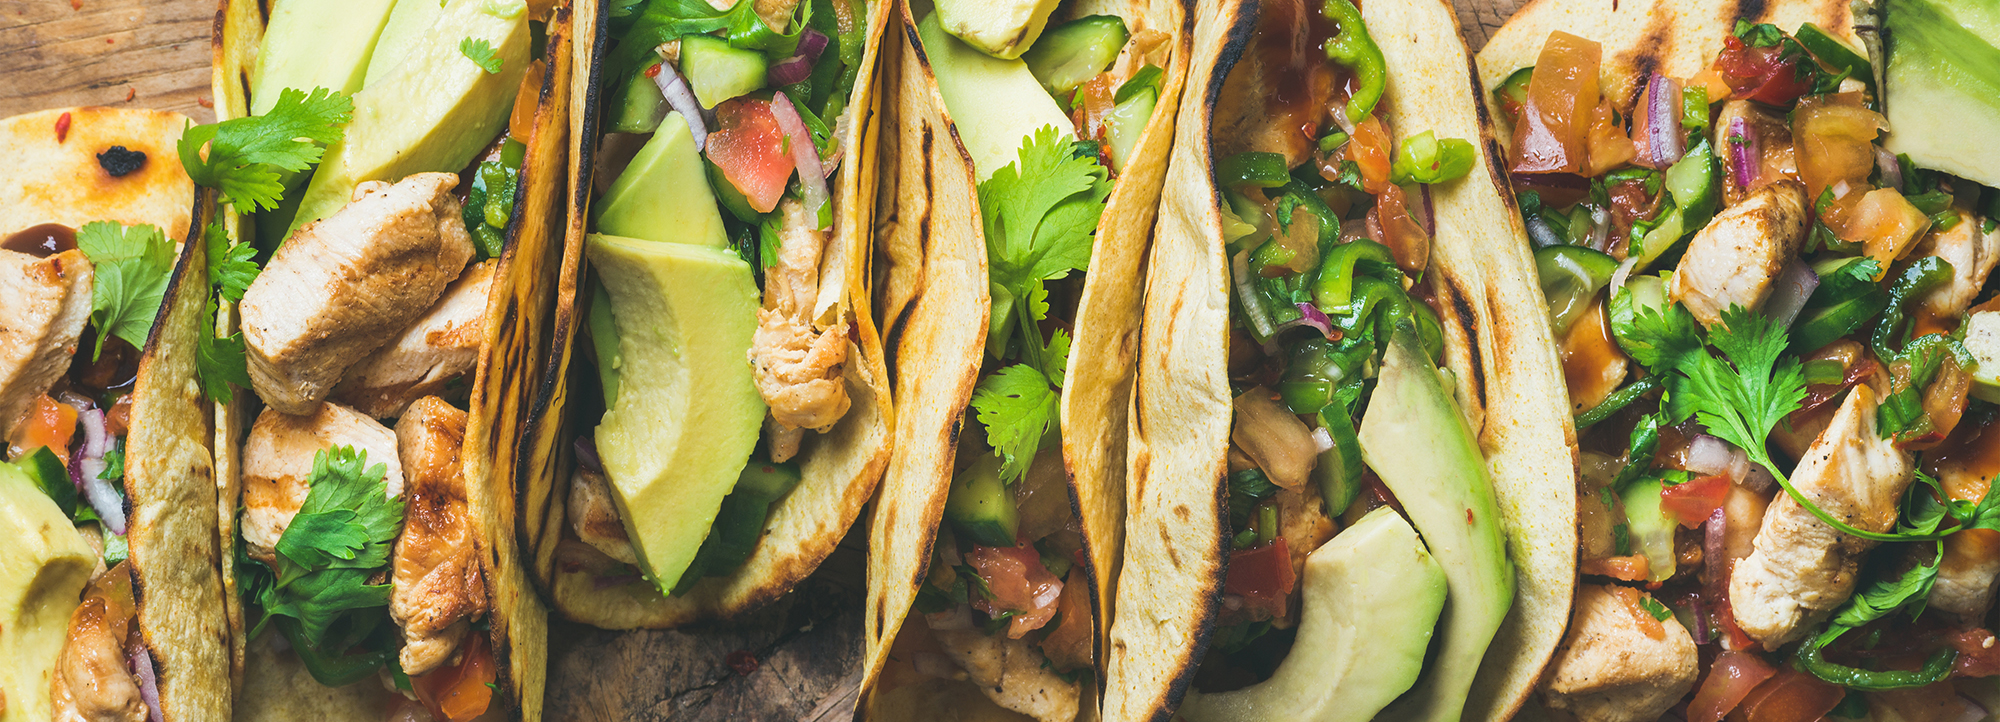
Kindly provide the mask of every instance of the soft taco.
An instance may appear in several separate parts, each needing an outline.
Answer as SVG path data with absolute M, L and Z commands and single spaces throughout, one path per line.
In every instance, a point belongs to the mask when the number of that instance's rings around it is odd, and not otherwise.
M 857 519 L 887 463 L 891 409 L 883 357 L 867 297 L 878 118 L 876 60 L 888 5 L 850 0 L 720 3 L 653 0 L 606 3 L 597 44 L 584 63 L 593 82 L 576 96 L 586 109 L 580 157 L 600 183 L 573 198 L 565 287 L 581 289 L 557 331 L 559 342 L 582 330 L 575 374 L 564 359 L 548 367 L 542 392 L 551 402 L 531 424 L 526 491 L 544 521 L 531 540 L 557 610 L 569 619 L 605 628 L 666 627 L 739 614 L 781 597 L 818 567 Z
M 200 235 L 212 209 L 175 160 L 173 147 L 188 120 L 178 113 L 85 107 L 41 111 L 0 120 L 0 156 L 13 170 L 0 180 L 0 314 L 0 431 L 7 439 L 6 464 L 0 464 L 0 536 L 9 552 L 0 569 L 0 657 L 8 660 L 0 682 L 4 720 L 227 720 L 230 716 L 228 628 L 224 611 L 208 412 L 196 384 L 196 363 L 210 290 Z
M 1206 5 L 1196 26 L 1192 69 L 1151 257 L 1134 417 L 1124 567 L 1116 589 L 1103 714 L 1105 720 L 1506 719 L 1520 707 L 1561 635 L 1574 573 L 1573 471 L 1553 343 L 1535 304 L 1528 253 L 1515 241 L 1518 225 L 1451 8 L 1434 1 L 1267 0 Z
M 2000 466 L 1994 369 L 2000 368 L 2000 314 L 1990 273 L 2000 258 L 2000 179 L 1976 140 L 1995 130 L 1994 67 L 1964 60 L 1993 56 L 2000 20 L 1988 3 L 1620 3 L 1540 1 L 1531 4 L 1497 33 L 1478 59 L 1498 115 L 1512 129 L 1507 159 L 1556 333 L 1581 450 L 1578 596 L 1568 635 L 1542 690 L 1546 706 L 1584 721 L 1653 719 L 1684 704 L 1686 720 L 1987 717 L 2000 667 L 1989 620 L 2000 562 L 1993 549 L 1991 482 Z
M 895 455 L 871 519 L 866 655 L 860 712 L 876 720 L 933 719 L 948 709 L 1066 721 L 1092 715 L 1102 668 L 1100 646 L 1123 533 L 1127 416 L 1138 337 L 1143 265 L 1189 53 L 1187 9 L 1179 3 L 1045 3 L 1004 7 L 967 0 L 903 3 L 900 51 L 884 68 L 894 67 L 894 169 L 893 226 L 883 239 L 885 346 L 893 350 L 898 409 Z
M 222 300 L 216 341 L 238 393 L 221 392 L 217 434 L 229 603 L 235 630 L 237 719 L 540 719 L 547 617 L 525 571 L 515 534 L 513 463 L 534 369 L 544 364 L 561 223 L 557 202 L 566 183 L 571 37 L 569 5 L 483 0 L 344 3 L 292 0 L 272 5 L 226 1 L 218 14 L 214 85 L 219 124 L 194 128 L 180 153 L 196 183 L 214 186 L 231 208 L 208 240 Z

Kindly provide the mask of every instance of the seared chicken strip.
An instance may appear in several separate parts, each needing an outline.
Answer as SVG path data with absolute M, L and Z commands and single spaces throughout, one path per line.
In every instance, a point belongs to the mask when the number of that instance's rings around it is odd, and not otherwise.
M 748 355 L 755 370 L 755 381 L 775 421 L 783 427 L 825 430 L 838 421 L 851 406 L 841 372 L 848 353 L 848 323 L 843 319 L 829 329 L 817 330 L 811 315 L 818 294 L 820 257 L 827 240 L 824 232 L 815 229 L 817 219 L 796 199 L 785 199 L 777 209 L 782 215 L 778 257 L 766 274 L 765 300 Z
M 69 250 L 46 258 L 0 249 L 0 437 L 9 436 L 33 403 L 68 370 L 91 309 L 93 270 L 81 251 Z
M 1033 641 L 1009 638 L 1006 634 L 988 636 L 976 627 L 950 629 L 933 629 L 933 634 L 945 655 L 967 672 L 968 679 L 996 704 L 1043 722 L 1070 722 L 1076 718 L 1079 705 L 1078 686 L 1061 678 L 1046 663 L 1046 659 Z
M 275 561 L 272 550 L 310 493 L 309 483 L 318 452 L 340 446 L 349 446 L 366 453 L 366 465 L 386 464 L 387 496 L 400 497 L 404 488 L 404 470 L 397 452 L 397 435 L 373 419 L 339 404 L 326 403 L 309 416 L 293 416 L 266 408 L 254 423 L 243 450 L 242 481 L 243 489 L 242 536 L 249 545 L 249 557 L 268 563 Z
M 1932 313 L 1945 317 L 1954 317 L 1964 312 L 1977 297 L 2000 258 L 2000 228 L 1988 233 L 1981 230 L 1981 219 L 1962 210 L 1958 214 L 1959 222 L 1948 230 L 1931 232 L 1912 251 L 1913 256 L 1936 256 L 1952 266 L 1952 275 L 1949 281 L 1923 296 L 1926 306 Z
M 1550 672 L 1544 694 L 1548 707 L 1568 710 L 1581 722 L 1635 722 L 1658 719 L 1693 687 L 1698 671 L 1697 649 L 1688 631 L 1672 616 L 1664 620 L 1639 619 L 1648 613 L 1615 596 L 1608 586 L 1581 585 L 1578 592 L 1570 628 Z M 1645 621 L 1658 621 L 1660 635 L 1655 636 Z
M 615 560 L 635 566 L 638 562 L 626 528 L 618 511 L 606 480 L 601 474 L 579 468 L 572 478 L 567 508 L 572 527 L 580 539 Z
M 430 309 L 453 279 L 457 278 L 474 253 L 457 201 L 450 193 L 458 178 L 452 173 L 420 173 L 392 185 L 375 180 L 357 185 L 353 201 L 332 216 L 307 224 L 282 244 L 244 296 L 240 310 L 254 390 L 269 406 L 293 415 L 312 412 L 351 366 L 378 349 Z
M 425 314 L 382 349 L 349 367 L 330 398 L 377 418 L 399 417 L 414 399 L 439 393 L 450 382 L 472 371 L 484 334 L 487 303 L 497 261 L 489 260 L 473 265 L 447 287 L 442 298 Z
M 55 721 L 61 722 L 146 722 L 149 712 L 127 661 L 126 644 L 136 610 L 129 565 L 119 564 L 93 581 L 80 605 L 71 613 L 67 639 L 57 664 L 51 689 Z
M 486 615 L 487 597 L 459 454 L 465 433 L 466 414 L 433 396 L 416 400 L 398 422 L 395 435 L 409 483 L 405 525 L 396 545 L 389 613 L 402 629 L 405 641 L 399 660 L 407 674 L 422 674 L 448 662 L 473 621 Z
M 1848 535 L 1826 525 L 1787 494 L 1780 494 L 1767 510 L 1753 544 L 1754 551 L 1736 565 L 1730 584 L 1730 600 L 1738 624 L 1768 650 L 1799 638 L 1813 625 L 1852 595 L 1860 562 L 1876 542 Z M 1877 393 L 1863 384 L 1851 390 L 1825 430 L 1807 450 L 1791 477 L 1794 487 L 1831 516 L 1859 529 L 1885 533 L 1895 525 L 1899 502 L 1913 477 L 1910 457 L 1877 431 Z
M 1673 300 L 1683 302 L 1695 317 L 1710 327 L 1720 322 L 1722 311 L 1735 304 L 1754 311 L 1771 293 L 1773 282 L 1783 267 L 1797 253 L 1805 234 L 1807 217 L 1804 185 L 1794 181 L 1781 181 L 1752 191 L 1743 201 L 1724 210 L 1692 238 L 1668 289 Z
M 1953 534 L 1943 539 L 1944 551 L 1937 578 L 1929 599 L 1930 608 L 1957 615 L 1972 626 L 1978 626 L 1992 605 L 2000 579 L 2000 531 L 1973 529 Z M 1976 503 L 1984 497 L 2000 468 L 2000 427 L 1988 426 L 1972 431 L 1972 435 L 1951 450 L 1927 456 L 1926 464 L 1934 464 L 1933 471 L 1950 498 Z M 1928 549 L 1915 552 L 1926 555 L 1920 562 L 1928 563 Z

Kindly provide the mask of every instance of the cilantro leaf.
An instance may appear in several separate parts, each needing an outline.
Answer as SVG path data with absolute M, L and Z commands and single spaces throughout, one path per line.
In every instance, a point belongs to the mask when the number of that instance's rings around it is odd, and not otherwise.
M 92 263 L 94 272 L 90 320 L 99 333 L 92 360 L 100 357 L 107 337 L 114 335 L 143 350 L 173 272 L 175 245 L 156 227 L 151 225 L 125 226 L 112 222 L 96 221 L 85 224 L 77 234 L 78 247 Z
M 1611 298 L 1611 320 L 1615 338 L 1629 355 L 1657 374 L 1677 367 L 1680 359 L 1703 348 L 1697 321 L 1683 305 L 1669 302 L 1662 308 L 1637 303 L 1630 287 L 1621 287 Z
M 1693 353 L 1686 357 L 1680 367 L 1689 382 L 1685 385 L 1686 401 L 1711 433 L 1743 449 L 1768 468 L 1773 467 L 1765 450 L 1765 439 L 1778 421 L 1800 406 L 1805 394 L 1803 373 L 1796 357 L 1779 360 L 1786 345 L 1785 331 L 1771 320 L 1735 305 L 1722 313 L 1723 323 L 1712 330 L 1711 339 L 1735 367 L 1708 353 Z
M 247 371 L 247 359 L 242 332 L 226 337 L 217 338 L 211 334 L 202 336 L 197 348 L 197 370 L 200 388 L 213 403 L 227 403 L 232 388 L 250 388 L 252 383 Z
M 393 543 L 403 524 L 404 501 L 387 497 L 386 464 L 367 465 L 366 451 L 343 446 L 321 451 L 315 456 L 308 496 L 274 548 L 276 581 L 263 595 L 267 614 L 280 614 L 297 618 L 308 639 L 323 640 L 328 629 L 340 618 L 340 612 L 387 604 L 388 584 L 368 585 L 369 577 L 388 565 Z
M 1069 334 L 1059 327 L 1052 333 L 1045 358 L 1043 372 L 1058 389 L 1064 384 L 1064 377 L 1072 340 Z
M 987 438 L 1003 461 L 1001 475 L 1004 481 L 1011 484 L 1023 477 L 1033 460 L 1042 437 L 1057 419 L 1058 397 L 1041 371 L 1027 364 L 1014 364 L 983 378 L 975 390 L 971 403 L 979 422 L 986 427 Z
M 461 40 L 459 47 L 461 53 L 488 74 L 497 74 L 501 72 L 504 61 L 495 54 L 489 41 L 467 37 Z
M 243 210 L 274 210 L 284 191 L 283 174 L 303 171 L 321 159 L 325 146 L 338 142 L 344 135 L 343 126 L 352 118 L 352 100 L 343 94 L 319 88 L 310 95 L 296 89 L 284 89 L 273 109 L 265 114 L 187 128 L 176 147 L 183 166 L 194 183 L 220 190 L 225 200 Z M 201 151 L 205 144 L 209 147 L 205 159 Z
M 991 281 L 1015 288 L 1027 281 L 1055 279 L 1085 267 L 1089 261 L 1092 237 L 1111 187 L 1105 169 L 1094 160 L 1070 156 L 1070 145 L 1053 126 L 1045 126 L 1023 141 L 1017 161 L 997 171 L 977 188 L 987 243 Z
M 240 302 L 244 294 L 260 273 L 261 269 L 255 260 L 256 250 L 249 244 L 232 242 L 218 217 L 208 225 L 205 235 L 205 250 L 211 277 L 221 295 L 233 302 Z

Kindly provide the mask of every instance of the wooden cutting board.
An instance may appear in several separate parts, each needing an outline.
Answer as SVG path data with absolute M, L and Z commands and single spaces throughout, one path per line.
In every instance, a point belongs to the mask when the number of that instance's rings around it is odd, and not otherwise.
M 863 558 L 861 534 L 854 532 L 824 566 L 790 595 L 745 619 L 669 631 L 610 632 L 552 619 L 545 719 L 554 721 L 712 722 L 848 722 L 858 684 L 862 642 Z M 81 105 L 170 109 L 204 122 L 213 121 L 209 86 L 210 34 L 216 7 L 214 0 L 4 0 L 0 12 L 0 117 L 51 107 Z M 1456 10 L 1469 41 L 1476 50 L 1524 0 L 1461 0 Z

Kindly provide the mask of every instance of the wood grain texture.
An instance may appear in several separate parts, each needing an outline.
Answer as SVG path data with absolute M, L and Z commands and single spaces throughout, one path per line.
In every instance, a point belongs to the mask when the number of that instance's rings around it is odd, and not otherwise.
M 1476 53 L 1483 47 L 1491 36 L 1527 0 L 1455 0 L 1454 8 L 1468 48 Z
M 49 107 L 83 105 L 161 109 L 181 112 L 198 122 L 212 122 L 213 111 L 202 104 L 209 102 L 210 31 L 216 7 L 213 0 L 13 0 L 0 4 L 0 58 L 6 58 L 0 86 L 0 118 Z

